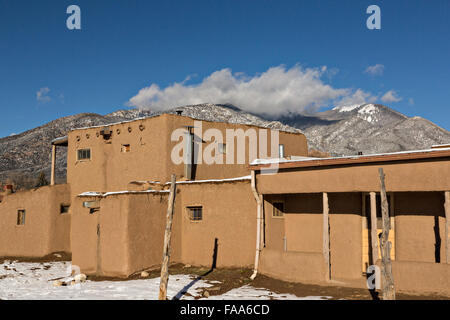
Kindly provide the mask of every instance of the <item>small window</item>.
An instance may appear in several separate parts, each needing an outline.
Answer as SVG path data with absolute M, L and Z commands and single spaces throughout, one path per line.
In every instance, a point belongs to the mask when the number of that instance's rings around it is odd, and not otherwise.
M 80 160 L 89 160 L 91 157 L 91 150 L 89 149 L 81 149 L 77 150 L 77 159 Z
M 70 205 L 61 204 L 60 209 L 60 213 L 63 214 L 68 213 L 69 211 Z
M 123 144 L 121 148 L 121 152 L 123 153 L 127 153 L 130 152 L 131 148 L 130 149 L 130 144 Z
M 25 225 L 25 219 L 26 211 L 24 210 L 18 210 L 17 219 L 17 225 Z
M 285 155 L 283 154 L 285 153 L 284 150 L 284 144 L 279 144 L 279 158 L 284 158 Z
M 222 143 L 219 143 L 219 153 L 222 154 L 226 154 L 226 144 Z
M 283 217 L 284 213 L 284 203 L 282 202 L 274 202 L 273 205 L 273 217 Z
M 189 207 L 187 208 L 188 210 L 189 217 L 191 221 L 201 221 L 202 219 L 202 207 L 200 206 L 196 207 Z

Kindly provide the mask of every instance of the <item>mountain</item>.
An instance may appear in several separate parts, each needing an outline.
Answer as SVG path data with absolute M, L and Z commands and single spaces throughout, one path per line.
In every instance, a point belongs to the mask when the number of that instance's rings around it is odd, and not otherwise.
M 181 110 L 183 115 L 203 120 L 248 124 L 291 132 L 303 132 L 307 137 L 310 148 L 336 155 L 354 155 L 361 151 L 365 154 L 390 152 L 428 148 L 432 145 L 450 143 L 450 132 L 425 119 L 418 117 L 408 117 L 383 105 L 369 104 L 336 107 L 330 110 L 313 114 L 289 115 L 277 118 L 262 117 L 245 112 L 234 106 L 229 105 L 201 104 L 172 108 L 164 113 L 175 113 Z M 57 119 L 39 127 L 11 136 L 0 139 L 0 182 L 9 177 L 23 185 L 31 186 L 42 170 L 50 178 L 51 140 L 66 135 L 69 130 L 84 127 L 102 125 L 144 117 L 151 117 L 162 113 L 149 110 L 121 110 L 105 115 L 90 113 L 84 113 Z M 60 183 L 65 179 L 66 153 L 65 148 L 58 148 L 56 171 Z
M 310 147 L 336 155 L 354 155 L 360 152 L 367 154 L 393 152 L 409 150 L 428 149 L 433 145 L 450 143 L 450 132 L 421 117 L 408 117 L 386 106 L 375 104 L 364 104 L 360 105 L 342 106 L 308 116 L 303 115 L 285 116 L 277 120 L 302 130 L 307 137 Z

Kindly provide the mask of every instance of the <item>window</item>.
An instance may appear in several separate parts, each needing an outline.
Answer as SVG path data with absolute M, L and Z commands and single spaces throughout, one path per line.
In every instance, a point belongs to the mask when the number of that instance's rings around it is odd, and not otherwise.
M 61 204 L 60 208 L 60 212 L 61 214 L 68 213 L 69 211 L 70 205 Z
M 17 219 L 17 225 L 25 225 L 25 219 L 26 211 L 24 210 L 18 210 Z
M 89 149 L 80 149 L 78 150 L 77 151 L 77 160 L 89 160 L 91 157 L 91 150 Z
M 226 154 L 226 144 L 222 143 L 219 143 L 219 153 L 222 154 Z
M 121 152 L 123 153 L 127 153 L 130 152 L 131 148 L 130 149 L 130 144 L 123 144 L 121 148 Z
M 198 207 L 189 207 L 187 208 L 190 220 L 193 221 L 198 221 L 202 220 L 202 207 L 200 206 L 196 206 Z
M 284 203 L 282 202 L 274 202 L 273 205 L 273 209 L 272 216 L 275 217 L 283 217 L 284 213 Z

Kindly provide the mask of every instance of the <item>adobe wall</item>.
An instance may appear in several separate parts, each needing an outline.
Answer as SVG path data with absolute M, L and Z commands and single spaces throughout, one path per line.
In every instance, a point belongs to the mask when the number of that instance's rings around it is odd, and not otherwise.
M 54 252 L 66 252 L 70 253 L 70 238 L 71 208 L 68 213 L 60 214 L 60 204 L 70 205 L 70 185 L 63 185 L 45 186 L 37 189 L 19 192 L 6 196 L 0 206 L 0 256 L 7 257 L 42 257 Z M 17 218 L 18 210 L 25 210 L 25 225 L 17 225 Z
M 401 261 L 392 261 L 392 267 L 394 282 L 397 290 L 399 290 L 422 294 L 427 293 L 450 296 L 450 265 L 443 263 L 415 262 L 409 261 L 407 262 Z
M 275 255 L 275 251 L 284 256 L 293 254 L 297 257 L 303 257 L 303 254 L 317 254 L 322 256 L 323 240 L 323 216 L 322 193 L 309 194 L 265 195 L 265 223 L 266 247 L 263 251 L 273 252 L 265 256 L 263 264 L 270 263 L 270 257 Z M 342 194 L 329 194 L 329 202 L 330 214 L 329 218 L 330 230 L 330 250 L 331 274 L 333 279 L 346 279 L 361 278 L 362 241 L 361 236 L 361 218 L 362 206 L 360 193 L 346 193 Z M 283 201 L 285 205 L 285 212 L 283 217 L 272 217 L 272 202 Z M 286 252 L 285 250 L 284 241 L 286 241 Z
M 194 119 L 181 116 L 165 114 L 160 116 L 124 123 L 111 125 L 112 135 L 109 140 L 104 140 L 99 133 L 102 127 L 80 129 L 72 131 L 68 134 L 69 145 L 68 150 L 67 169 L 68 181 L 72 186 L 72 194 L 76 195 L 86 191 L 116 191 L 125 190 L 129 182 L 136 180 L 169 181 L 172 173 L 176 173 L 179 180 L 184 177 L 184 164 L 175 165 L 171 159 L 172 150 L 180 141 L 171 142 L 171 135 L 173 131 L 188 125 L 194 125 Z M 244 164 L 228 164 L 218 165 L 198 164 L 195 169 L 195 180 L 213 178 L 232 178 L 249 174 L 248 165 L 248 145 Z M 285 144 L 285 155 L 307 155 L 307 143 L 304 135 L 284 132 L 280 132 L 280 144 Z M 218 122 L 202 121 L 203 133 L 210 128 L 218 129 L 222 134 L 225 140 L 227 128 L 232 129 L 259 129 L 258 127 Z M 77 149 L 91 148 L 91 160 L 77 161 Z M 123 144 L 130 144 L 130 152 L 120 152 Z M 215 142 L 204 141 L 202 144 L 203 150 L 210 144 Z M 235 155 L 237 152 L 237 141 L 235 141 Z M 268 140 L 270 145 L 270 131 L 268 131 Z
M 72 245 L 73 252 L 72 256 L 73 264 L 79 266 L 84 273 L 92 275 L 125 277 L 141 270 L 161 263 L 163 242 L 165 226 L 167 205 L 167 193 L 140 193 L 138 194 L 117 194 L 104 197 L 77 197 L 74 203 L 74 215 L 72 223 Z M 100 210 L 93 213 L 87 208 L 83 207 L 84 201 L 99 201 Z
M 215 240 L 217 238 L 217 254 L 216 267 L 235 267 L 252 266 L 254 262 L 256 243 L 256 201 L 251 191 L 250 180 L 221 183 L 202 183 L 182 184 L 178 185 L 181 197 L 176 199 L 176 209 L 177 223 L 180 228 L 181 258 L 180 262 L 193 265 L 212 266 Z M 203 206 L 203 219 L 199 221 L 190 221 L 186 206 Z
M 299 193 L 340 192 L 379 191 L 380 187 L 378 168 L 383 168 L 386 178 L 386 191 L 406 192 L 411 191 L 439 191 L 450 190 L 450 161 L 428 160 L 418 161 L 381 163 L 358 165 L 317 167 L 288 169 L 282 169 L 275 175 L 257 175 L 257 184 L 260 192 L 266 194 Z
M 445 225 L 444 196 L 444 192 L 420 192 L 406 193 L 395 193 L 394 199 L 396 238 L 396 256 L 397 260 L 405 261 L 428 262 L 445 262 Z

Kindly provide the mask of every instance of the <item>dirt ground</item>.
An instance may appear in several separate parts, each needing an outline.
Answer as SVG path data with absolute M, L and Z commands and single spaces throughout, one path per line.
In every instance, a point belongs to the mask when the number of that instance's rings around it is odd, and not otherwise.
M 206 295 L 211 296 L 224 294 L 230 290 L 236 288 L 249 284 L 257 288 L 264 288 L 279 294 L 293 294 L 299 297 L 316 296 L 332 296 L 331 300 L 345 299 L 348 300 L 377 300 L 381 298 L 381 294 L 377 292 L 371 292 L 367 289 L 363 289 L 337 286 L 329 286 L 297 283 L 287 282 L 271 278 L 260 274 L 253 281 L 249 280 L 252 273 L 252 269 L 222 268 L 212 270 L 206 267 L 193 267 L 188 265 L 178 264 L 172 264 L 169 268 L 169 273 L 174 275 L 179 274 L 197 275 L 199 279 L 207 281 L 218 281 L 221 283 L 213 283 L 213 287 L 205 288 L 202 293 L 202 297 Z M 42 263 L 56 261 L 71 261 L 71 255 L 62 252 L 39 258 L 0 258 L 0 263 L 6 260 L 16 260 L 22 262 L 38 262 Z M 435 295 L 418 295 L 400 292 L 396 292 L 396 298 L 399 300 L 449 300 L 450 297 Z M 88 276 L 88 280 L 95 281 L 121 281 L 141 279 L 141 271 L 126 278 L 114 278 L 108 277 Z M 148 278 L 160 277 L 160 268 L 154 268 L 146 270 L 149 274 Z
M 287 282 L 265 276 L 260 274 L 252 281 L 250 280 L 253 270 L 249 269 L 221 268 L 211 270 L 211 268 L 186 266 L 182 264 L 172 264 L 169 269 L 169 274 L 194 274 L 199 276 L 202 280 L 211 281 L 220 281 L 220 284 L 214 283 L 214 287 L 205 288 L 204 291 L 208 291 L 209 296 L 220 295 L 232 289 L 240 287 L 250 283 L 253 286 L 267 289 L 276 293 L 285 294 L 293 294 L 299 297 L 314 296 L 332 296 L 331 300 L 337 300 L 341 299 L 352 300 L 378 300 L 382 298 L 381 293 L 375 292 L 371 292 L 367 289 L 352 288 L 339 286 L 327 286 Z M 397 292 L 395 297 L 399 300 L 449 300 L 450 297 L 435 295 L 419 295 Z M 96 277 L 89 277 L 89 279 L 95 281 L 109 280 L 118 281 L 122 281 L 126 279 L 115 278 Z M 160 268 L 147 270 L 150 278 L 160 276 Z M 127 279 L 141 279 L 140 272 L 131 276 Z

